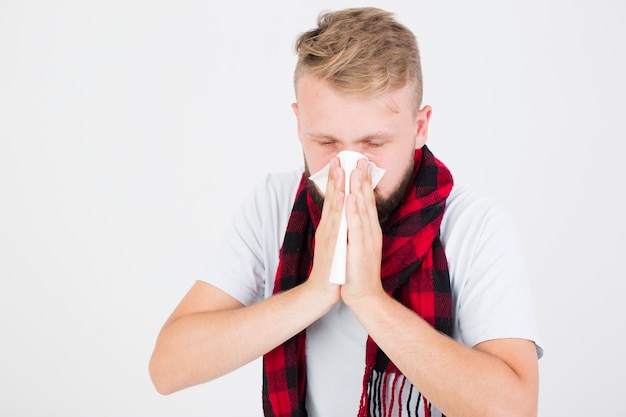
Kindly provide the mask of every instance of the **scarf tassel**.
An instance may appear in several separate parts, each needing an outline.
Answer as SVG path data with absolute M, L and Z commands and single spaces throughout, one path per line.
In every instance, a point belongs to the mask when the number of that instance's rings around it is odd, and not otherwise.
M 418 417 L 420 405 L 423 405 L 424 417 L 432 417 L 431 404 L 409 381 L 408 396 L 405 403 L 403 400 L 403 395 L 407 381 L 406 377 L 402 373 L 396 372 L 391 377 L 388 373 L 375 371 L 372 367 L 367 366 L 363 381 L 363 388 L 359 408 L 358 417 L 393 417 L 394 406 L 397 411 L 396 416 L 401 417 L 406 409 L 406 417 Z M 417 394 L 417 399 L 412 405 L 412 400 L 414 400 L 414 390 Z M 391 383 L 391 390 L 389 391 L 389 383 Z M 399 390 L 396 389 L 399 383 Z M 389 393 L 392 393 L 389 399 Z

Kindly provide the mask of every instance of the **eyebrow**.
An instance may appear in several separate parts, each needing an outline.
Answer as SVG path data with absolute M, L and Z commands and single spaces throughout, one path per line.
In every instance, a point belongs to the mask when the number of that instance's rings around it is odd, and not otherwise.
M 388 140 L 393 136 L 387 132 L 381 132 L 383 131 L 370 134 L 365 136 L 357 139 L 355 142 L 358 143 L 365 143 L 378 140 Z M 322 133 L 305 133 L 305 135 L 313 139 L 323 139 L 335 141 L 340 141 L 342 140 L 330 134 Z

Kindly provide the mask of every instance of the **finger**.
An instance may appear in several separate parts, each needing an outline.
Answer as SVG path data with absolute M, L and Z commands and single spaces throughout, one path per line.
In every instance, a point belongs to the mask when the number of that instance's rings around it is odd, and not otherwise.
M 369 219 L 378 217 L 376 206 L 375 197 L 373 190 L 372 183 L 371 170 L 370 165 L 367 160 L 363 159 L 357 163 L 357 168 L 353 171 L 350 179 L 351 183 L 351 194 L 354 198 L 354 203 L 360 216 Z
M 330 166 L 325 196 L 324 197 L 324 204 L 322 213 L 333 211 L 339 211 L 340 212 L 343 207 L 344 200 L 345 176 L 344 170 L 339 165 L 339 160 L 337 157 L 333 157 L 330 162 Z

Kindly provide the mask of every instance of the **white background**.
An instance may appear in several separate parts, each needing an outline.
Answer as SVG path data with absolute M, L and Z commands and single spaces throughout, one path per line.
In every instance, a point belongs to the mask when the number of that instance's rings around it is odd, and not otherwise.
M 434 107 L 429 146 L 454 171 L 456 181 L 493 194 L 513 209 L 525 244 L 539 322 L 546 354 L 541 361 L 540 416 L 626 416 L 623 393 L 626 362 L 623 252 L 626 248 L 625 190 L 626 3 L 619 1 L 385 1 L 196 1 L 0 1 L 0 416 L 260 416 L 260 362 L 255 362 L 220 379 L 164 397 L 154 391 L 146 367 L 160 326 L 199 274 L 235 208 L 263 172 L 301 166 L 301 156 L 290 106 L 292 99 L 293 42 L 299 33 L 314 26 L 319 11 L 358 5 L 383 5 L 416 32 L 422 51 L 426 102 Z

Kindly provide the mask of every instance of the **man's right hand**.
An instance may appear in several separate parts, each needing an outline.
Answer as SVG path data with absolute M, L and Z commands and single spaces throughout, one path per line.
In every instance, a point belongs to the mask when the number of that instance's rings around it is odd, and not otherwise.
M 318 292 L 332 305 L 339 301 L 341 286 L 329 282 L 329 278 L 345 199 L 345 172 L 340 166 L 339 158 L 333 157 L 330 162 L 330 167 L 321 218 L 315 236 L 315 245 L 313 265 L 309 279 L 303 284 Z

